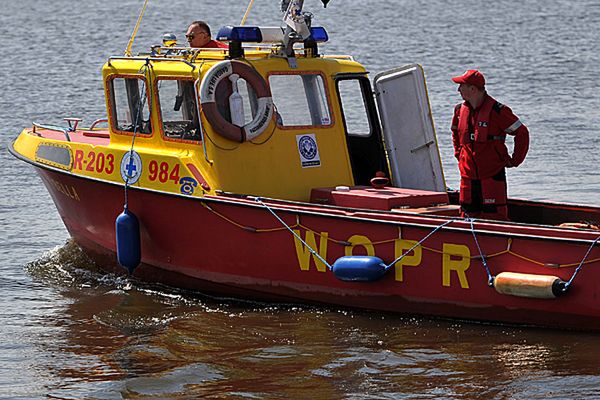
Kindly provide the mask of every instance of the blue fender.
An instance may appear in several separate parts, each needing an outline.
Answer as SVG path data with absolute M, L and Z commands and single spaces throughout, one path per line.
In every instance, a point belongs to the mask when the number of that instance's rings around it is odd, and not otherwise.
M 116 233 L 116 240 L 117 258 L 120 265 L 128 270 L 129 274 L 133 273 L 136 267 L 140 264 L 141 258 L 141 247 L 139 223 L 136 216 L 126 208 L 116 219 L 115 225 Z
M 384 275 L 388 268 L 380 258 L 372 256 L 344 256 L 337 259 L 332 266 L 332 270 L 336 278 L 343 281 L 360 282 L 371 282 L 379 280 Z

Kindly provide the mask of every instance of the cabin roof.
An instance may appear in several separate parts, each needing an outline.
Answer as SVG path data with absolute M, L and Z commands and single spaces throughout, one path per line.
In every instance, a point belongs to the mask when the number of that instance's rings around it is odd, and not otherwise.
M 153 64 L 153 71 L 157 74 L 165 73 L 171 75 L 189 75 L 198 68 L 202 71 L 220 61 L 230 59 L 228 49 L 206 49 L 172 48 L 172 52 L 161 47 L 161 52 L 140 53 L 136 56 L 120 56 L 110 57 L 103 68 L 105 76 L 114 73 L 140 75 L 144 65 L 149 62 Z M 340 70 L 340 72 L 361 73 L 367 72 L 363 66 L 357 62 L 349 55 L 320 55 L 316 57 L 308 57 L 301 51 L 296 54 L 295 60 L 298 65 L 298 69 L 302 70 L 304 66 L 325 71 Z M 273 48 L 262 46 L 245 47 L 243 60 L 253 63 L 263 61 L 276 61 L 268 68 L 295 70 L 289 65 L 288 58 L 275 54 Z

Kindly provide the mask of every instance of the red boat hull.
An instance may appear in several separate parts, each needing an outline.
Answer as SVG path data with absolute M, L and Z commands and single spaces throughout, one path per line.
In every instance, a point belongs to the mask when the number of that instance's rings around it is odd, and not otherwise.
M 133 188 L 128 190 L 128 207 L 140 220 L 142 260 L 134 275 L 140 279 L 208 293 L 262 300 L 320 303 L 417 315 L 427 315 L 472 320 L 600 331 L 599 268 L 600 248 L 594 247 L 570 289 L 565 295 L 554 299 L 535 299 L 499 294 L 490 286 L 469 221 L 458 220 L 439 230 L 393 267 L 378 282 L 340 282 L 326 266 L 318 262 L 308 249 L 261 204 L 250 199 L 227 196 L 196 198 Z M 342 255 L 374 254 L 388 264 L 449 218 L 360 210 L 349 210 L 304 203 L 268 202 L 269 206 L 330 264 Z M 493 275 L 506 271 L 520 273 L 557 276 L 567 282 L 595 239 L 595 232 L 561 229 L 545 226 L 482 221 L 475 223 L 475 235 Z M 95 262 L 107 270 L 125 272 L 117 264 L 115 250 L 115 219 L 123 210 L 123 186 L 77 177 L 65 172 L 36 166 L 71 236 Z

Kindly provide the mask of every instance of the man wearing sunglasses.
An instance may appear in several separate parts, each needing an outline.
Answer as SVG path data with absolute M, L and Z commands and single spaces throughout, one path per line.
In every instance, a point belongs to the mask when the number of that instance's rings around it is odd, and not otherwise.
M 185 35 L 190 47 L 195 48 L 220 48 L 227 49 L 228 45 L 224 43 L 214 40 L 212 40 L 210 28 L 206 22 L 202 21 L 193 21 L 189 26 Z

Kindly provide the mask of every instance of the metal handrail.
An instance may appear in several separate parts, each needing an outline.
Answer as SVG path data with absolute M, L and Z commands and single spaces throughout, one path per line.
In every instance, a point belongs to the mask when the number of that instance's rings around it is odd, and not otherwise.
M 110 57 L 108 61 L 109 66 L 111 61 L 116 60 L 127 60 L 150 61 L 177 61 L 182 62 L 189 66 L 195 71 L 196 65 L 186 60 L 178 58 L 154 57 L 145 57 L 141 56 L 137 57 L 127 57 L 123 56 L 119 57 L 115 55 L 114 57 Z
M 179 47 L 167 47 L 157 46 L 152 48 L 166 51 L 163 53 L 144 55 L 143 53 L 137 56 L 114 56 L 109 58 L 108 63 L 114 60 L 158 61 L 179 61 L 184 63 L 192 68 L 192 70 L 195 70 L 196 66 L 194 62 L 198 57 L 201 54 L 208 51 L 212 52 L 220 50 L 225 53 L 227 53 L 229 49 L 201 48 Z M 242 44 L 244 49 L 249 50 L 253 49 L 258 51 L 263 50 L 269 50 L 272 52 L 282 47 L 282 44 L 262 44 L 258 43 L 246 44 Z M 327 58 L 342 58 L 354 60 L 349 56 L 323 56 Z M 304 48 L 294 48 L 294 51 L 302 53 L 307 50 Z M 191 58 L 192 61 L 189 61 L 183 57 Z
M 69 128 L 66 128 L 49 125 L 40 124 L 35 122 L 32 123 L 33 127 L 33 133 L 36 133 L 36 128 L 44 129 L 53 131 L 62 132 L 65 136 L 66 140 L 70 142 L 71 140 L 69 134 L 70 131 L 73 131 Z
M 102 123 L 108 123 L 108 119 L 107 118 L 103 118 L 101 119 L 97 119 L 93 122 L 89 128 L 89 130 L 93 130 L 97 124 Z

